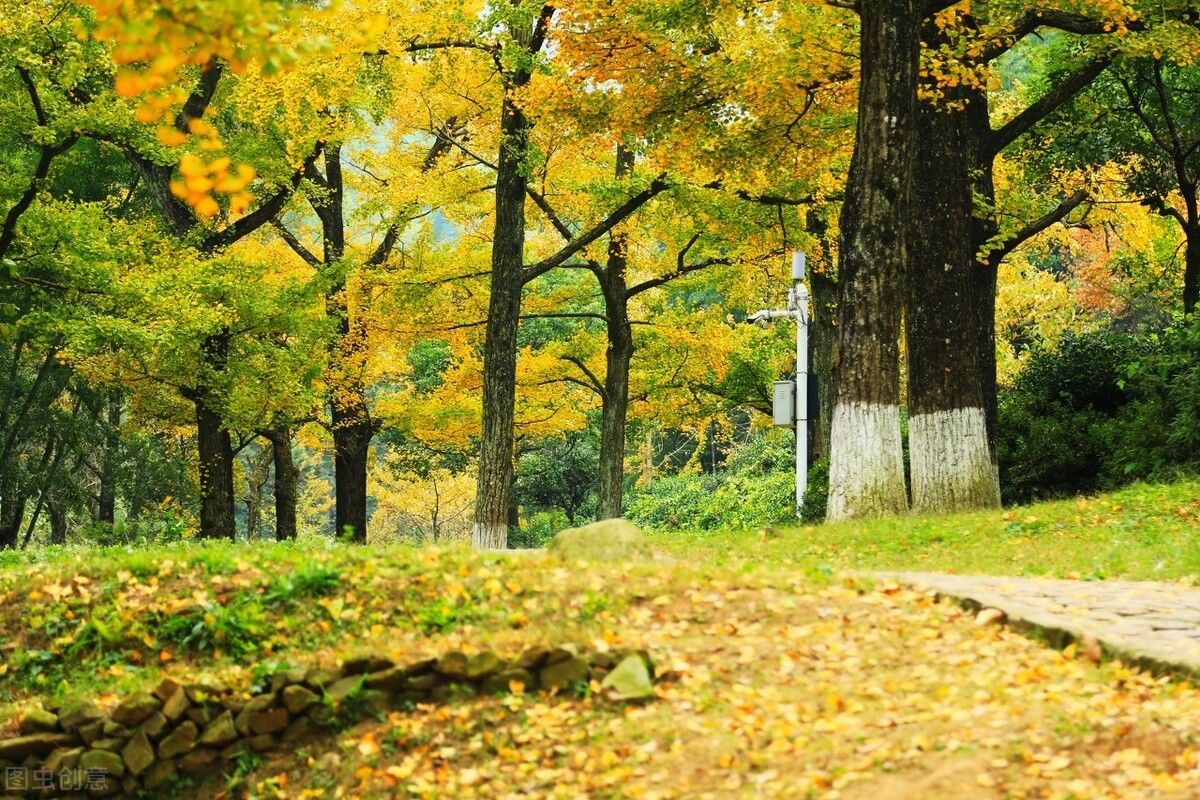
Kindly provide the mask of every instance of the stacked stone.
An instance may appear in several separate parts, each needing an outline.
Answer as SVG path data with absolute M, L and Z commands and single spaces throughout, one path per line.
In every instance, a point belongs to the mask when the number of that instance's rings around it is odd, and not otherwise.
M 249 696 L 215 684 L 181 684 L 167 677 L 150 693 L 130 696 L 106 715 L 91 701 L 69 707 L 29 710 L 21 721 L 18 737 L 0 741 L 0 768 L 11 777 L 10 767 L 25 778 L 15 784 L 10 778 L 0 794 L 27 797 L 50 797 L 76 792 L 93 796 L 126 796 L 163 787 L 177 774 L 199 779 L 209 775 L 243 752 L 267 752 L 306 738 L 330 713 L 351 696 L 362 713 L 381 713 L 398 705 L 435 702 L 478 694 L 562 690 L 600 680 L 604 694 L 617 702 L 641 700 L 653 696 L 650 661 L 644 653 L 598 652 L 585 655 L 571 644 L 554 647 L 534 647 L 508 662 L 489 650 L 468 655 L 458 651 L 404 665 L 380 656 L 361 656 L 347 660 L 338 668 L 293 669 L 275 674 L 261 693 Z

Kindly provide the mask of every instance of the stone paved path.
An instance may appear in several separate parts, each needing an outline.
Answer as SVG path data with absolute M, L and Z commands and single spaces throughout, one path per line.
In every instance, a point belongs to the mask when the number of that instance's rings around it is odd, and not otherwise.
M 1064 634 L 1075 640 L 1093 637 L 1110 653 L 1147 666 L 1189 673 L 1200 678 L 1200 589 L 1165 583 L 1125 581 L 1082 581 L 910 572 L 890 572 L 873 574 L 927 590 L 976 606 L 1003 610 L 1010 624 L 1040 631 L 1058 637 Z

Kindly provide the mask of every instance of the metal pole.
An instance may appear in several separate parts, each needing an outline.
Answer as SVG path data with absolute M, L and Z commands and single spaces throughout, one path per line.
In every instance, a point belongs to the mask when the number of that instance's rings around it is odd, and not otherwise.
M 808 290 L 803 281 L 805 270 L 805 254 L 796 251 L 792 260 L 792 275 L 795 285 L 792 294 L 797 325 L 796 354 L 795 425 L 796 441 L 796 516 L 800 516 L 807 485 L 808 453 L 808 326 L 809 297 Z

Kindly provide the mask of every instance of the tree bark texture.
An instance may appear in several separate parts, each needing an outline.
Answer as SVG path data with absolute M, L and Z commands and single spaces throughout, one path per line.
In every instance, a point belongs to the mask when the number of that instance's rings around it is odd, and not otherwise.
M 199 397 L 195 402 L 199 459 L 199 469 L 201 504 L 199 537 L 206 539 L 235 539 L 235 501 L 233 475 L 233 453 L 230 433 L 224 426 L 218 413 L 209 408 L 204 397 Z
M 977 316 L 974 270 L 972 172 L 976 164 L 975 153 L 964 145 L 971 140 L 968 115 L 963 105 L 979 101 L 979 93 L 949 88 L 938 102 L 918 102 L 915 168 L 908 240 L 910 257 L 905 278 L 906 309 L 905 320 L 908 372 L 909 442 L 912 508 L 917 511 L 935 512 L 999 506 L 999 487 L 989 445 L 981 350 L 986 345 Z M 941 44 L 941 32 L 931 22 L 925 26 L 926 43 L 933 48 Z
M 920 16 L 913 0 L 864 0 L 860 4 L 861 75 L 856 140 L 840 221 L 841 248 L 837 369 L 837 399 L 831 423 L 831 453 L 828 516 L 831 520 L 898 513 L 907 509 L 899 415 L 899 339 L 906 247 L 904 222 L 909 214 L 918 69 Z
M 1183 301 L 1185 313 L 1194 313 L 1200 300 L 1200 220 L 1190 226 L 1187 232 L 1185 259 Z
M 112 525 L 115 521 L 115 475 L 120 448 L 120 429 L 122 410 L 122 402 L 119 390 L 110 390 L 107 400 L 107 414 L 105 436 L 105 449 L 102 457 L 96 521 L 103 524 Z
M 275 519 L 275 537 L 277 541 L 295 540 L 297 535 L 297 488 L 298 474 L 293 460 L 291 433 L 287 428 L 277 428 L 267 432 L 272 448 L 274 487 Z

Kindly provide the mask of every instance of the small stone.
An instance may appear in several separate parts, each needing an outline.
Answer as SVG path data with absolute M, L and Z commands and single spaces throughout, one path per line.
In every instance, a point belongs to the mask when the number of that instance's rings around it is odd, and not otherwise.
M 186 717 L 200 726 L 204 726 L 210 723 L 216 717 L 216 712 L 210 705 L 202 705 L 188 708 L 185 712 Z
M 58 731 L 58 716 L 40 707 L 34 707 L 26 711 L 19 724 L 19 732 L 23 735 L 39 733 L 52 733 Z
M 160 709 L 161 705 L 160 700 L 149 694 L 140 694 L 129 698 L 114 708 L 110 716 L 114 722 L 127 726 L 134 726 L 144 721 L 152 714 Z
M 116 753 L 106 750 L 92 749 L 84 753 L 80 759 L 80 768 L 84 770 L 101 770 L 110 777 L 119 778 L 124 776 L 126 772 L 126 767 L 122 758 Z
M 566 529 L 555 534 L 548 547 L 550 553 L 563 560 L 583 560 L 605 562 L 616 562 L 632 560 L 650 560 L 652 556 L 650 545 L 644 534 L 633 524 L 623 519 L 617 518 L 602 520 L 582 527 Z
M 75 731 L 87 724 L 100 722 L 103 718 L 103 714 L 95 704 L 90 701 L 86 701 L 73 706 L 59 715 L 59 724 L 66 731 Z
M 293 714 L 298 714 L 314 703 L 319 702 L 320 698 L 316 693 L 301 685 L 291 685 L 283 689 L 282 698 L 287 711 Z
M 590 675 L 588 664 L 583 659 L 576 657 L 571 657 L 565 660 L 549 664 L 541 669 L 539 673 L 540 685 L 547 690 L 563 689 L 575 684 L 588 682 Z
M 199 734 L 198 728 L 194 722 L 189 720 L 183 722 L 160 742 L 158 746 L 158 755 L 160 759 L 169 759 L 175 756 L 189 752 L 194 748 Z
M 131 774 L 138 775 L 153 763 L 155 759 L 154 748 L 145 732 L 139 732 L 128 742 L 122 751 L 122 757 Z
M 156 711 L 140 725 L 138 731 L 144 733 L 151 739 L 158 739 L 164 732 L 170 724 L 166 716 L 161 712 Z
M 44 756 L 49 754 L 57 748 L 70 746 L 76 743 L 76 737 L 68 734 L 52 733 L 39 733 L 10 739 L 0 740 L 0 759 L 19 762 L 30 756 Z
M 452 651 L 443 655 L 438 661 L 436 667 L 438 673 L 453 680 L 462 680 L 468 677 L 468 664 L 469 660 L 466 654 L 458 651 Z
M 250 750 L 257 752 L 265 752 L 277 748 L 279 744 L 278 740 L 274 736 L 267 734 L 262 734 L 250 738 L 245 741 Z
M 564 643 L 548 650 L 544 659 L 544 665 L 552 664 L 564 661 L 570 658 L 578 658 L 580 654 L 578 647 L 572 643 Z
M 196 743 L 203 746 L 223 746 L 238 738 L 238 733 L 234 723 L 232 712 L 226 711 L 219 716 L 207 726 Z
M 489 677 L 481 684 L 481 692 L 488 694 L 505 694 L 512 692 L 514 684 L 520 684 L 521 692 L 530 692 L 536 688 L 536 676 L 528 670 L 522 669 L 511 669 Z
M 174 722 L 179 720 L 190 705 L 184 688 L 175 684 L 175 691 L 164 700 L 161 712 L 169 721 Z
M 107 738 L 123 738 L 130 736 L 130 730 L 122 724 L 113 721 L 103 722 L 103 736 Z
M 469 657 L 466 667 L 466 677 L 472 681 L 480 681 L 500 671 L 505 665 L 495 653 L 489 650 L 485 650 Z
M 363 680 L 360 676 L 349 676 L 340 679 L 333 683 L 326 691 L 326 695 L 332 702 L 337 702 L 342 700 L 361 687 Z
M 308 671 L 305 676 L 305 681 L 311 688 L 320 689 L 339 681 L 343 676 L 340 670 L 334 670 L 323 668 L 313 668 Z
M 164 677 L 159 683 L 153 691 L 154 696 L 165 704 L 167 701 L 183 688 L 179 683 L 168 677 Z
M 648 699 L 654 696 L 653 683 L 645 661 L 638 654 L 631 654 L 623 659 L 604 679 L 601 684 L 602 690 L 609 699 L 622 702 Z
M 272 707 L 276 699 L 276 695 L 272 694 L 258 696 L 245 703 L 235 719 L 235 726 L 239 734 L 245 736 L 250 734 L 250 721 L 255 715 Z
M 974 624 L 980 627 L 995 623 L 1003 622 L 1006 617 L 1005 612 L 997 608 L 989 607 L 979 611 L 974 620 Z
M 358 675 L 382 671 L 394 667 L 395 663 L 391 659 L 376 655 L 360 655 L 347 660 L 343 664 L 342 671 L 344 675 Z
M 197 776 L 207 774 L 219 759 L 219 751 L 205 748 L 194 750 L 179 760 L 179 770 L 190 776 Z
M 78 767 L 80 759 L 85 750 L 82 746 L 74 748 L 64 748 L 56 749 L 45 761 L 42 766 L 45 771 L 56 774 L 65 768 L 69 770 Z
M 544 646 L 536 645 L 526 649 L 517 660 L 515 666 L 521 669 L 534 670 L 542 666 L 545 662 L 550 650 Z
M 363 681 L 364 687 L 392 692 L 400 690 L 405 686 L 409 676 L 408 668 L 396 666 L 366 675 Z
M 102 722 L 94 722 L 81 726 L 78 730 L 78 735 L 85 744 L 90 745 L 97 739 L 101 737 L 103 728 Z
M 249 730 L 256 735 L 268 734 L 280 731 L 287 727 L 290 719 L 287 709 L 282 708 L 274 708 L 265 710 L 253 712 L 249 720 Z
M 301 739 L 308 735 L 312 728 L 312 721 L 306 717 L 300 717 L 291 723 L 282 735 L 282 741 L 289 744 Z
M 143 785 L 146 789 L 154 789 L 164 785 L 175 775 L 178 768 L 177 762 L 173 760 L 160 760 L 151 765 L 147 770 L 142 779 Z
M 92 748 L 102 750 L 110 751 L 115 753 L 120 751 L 126 740 L 119 738 L 114 738 L 104 737 L 95 740 L 91 745 Z

